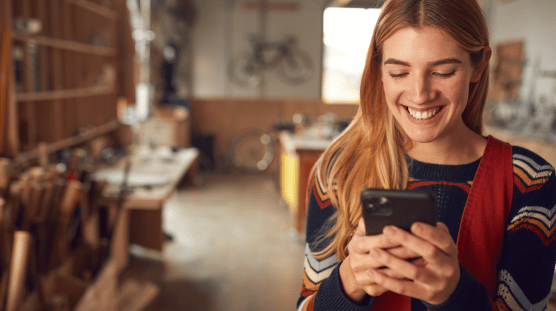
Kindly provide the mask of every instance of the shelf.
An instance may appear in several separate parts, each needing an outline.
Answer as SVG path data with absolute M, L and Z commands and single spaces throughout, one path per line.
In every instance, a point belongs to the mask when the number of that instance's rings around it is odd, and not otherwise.
M 99 96 L 104 95 L 109 95 L 115 92 L 114 86 L 101 86 L 97 87 L 63 90 L 43 92 L 29 93 L 24 93 L 16 94 L 16 101 L 21 102 L 55 100 L 83 97 Z
M 116 55 L 116 51 L 114 48 L 108 47 L 97 46 L 65 40 L 52 38 L 41 36 L 32 36 L 26 35 L 19 33 L 14 32 L 12 36 L 14 40 L 26 42 L 33 41 L 40 45 L 72 51 L 77 52 L 103 56 L 111 57 Z
M 116 130 L 121 126 L 118 120 L 114 120 L 107 123 L 92 129 L 81 132 L 80 135 L 71 137 L 48 144 L 47 149 L 51 152 L 74 146 L 85 142 L 99 136 L 107 134 Z M 17 161 L 24 162 L 34 159 L 38 157 L 38 151 L 39 150 L 36 149 L 23 153 L 18 154 L 16 158 Z
M 12 58 L 8 98 L 11 105 L 7 115 L 7 131 L 11 135 L 5 135 L 5 144 L 1 145 L 0 155 L 15 158 L 22 154 L 25 159 L 36 150 L 40 142 L 46 142 L 56 147 L 59 141 L 63 147 L 77 143 L 75 133 L 79 133 L 85 128 L 91 128 L 117 120 L 117 101 L 119 97 L 134 97 L 134 90 L 128 87 L 133 81 L 133 75 L 128 73 L 133 71 L 133 60 L 134 44 L 128 22 L 129 16 L 125 1 L 119 0 L 0 0 L 0 11 L 4 17 L 0 19 L 0 32 L 6 30 L 11 32 L 11 46 L 15 49 Z M 41 32 L 35 33 L 16 29 L 14 21 L 21 18 L 37 20 L 42 26 Z M 79 135 L 78 141 L 90 139 L 91 135 Z M 126 85 L 124 96 L 121 85 Z M 99 127 L 102 133 L 105 126 Z
M 89 11 L 105 17 L 112 20 L 117 20 L 117 16 L 116 12 L 111 9 L 101 5 L 92 3 L 88 1 L 84 0 L 66 0 L 66 1 Z

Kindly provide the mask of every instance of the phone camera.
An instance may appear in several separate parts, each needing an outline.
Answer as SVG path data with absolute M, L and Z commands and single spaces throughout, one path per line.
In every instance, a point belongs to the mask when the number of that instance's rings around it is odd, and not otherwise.
M 366 205 L 369 209 L 374 210 L 382 206 L 387 204 L 389 202 L 388 198 L 384 197 L 375 197 L 367 200 Z
M 388 216 L 392 214 L 393 210 L 389 200 L 387 197 L 375 197 L 367 200 L 366 201 L 364 205 L 371 214 L 371 215 L 378 216 Z

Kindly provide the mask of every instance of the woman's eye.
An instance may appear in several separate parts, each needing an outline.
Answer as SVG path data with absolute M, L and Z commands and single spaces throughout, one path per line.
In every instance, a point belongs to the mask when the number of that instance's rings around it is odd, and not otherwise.
M 400 78 L 405 76 L 409 73 L 390 73 L 390 76 L 393 78 Z
M 443 78 L 447 78 L 453 76 L 455 73 L 455 71 L 452 71 L 447 73 L 437 72 L 433 72 L 433 75 Z

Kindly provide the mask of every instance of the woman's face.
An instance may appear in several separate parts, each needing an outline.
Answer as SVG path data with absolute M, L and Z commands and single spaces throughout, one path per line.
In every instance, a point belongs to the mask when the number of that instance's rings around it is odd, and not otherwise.
M 461 47 L 449 36 L 440 29 L 430 26 L 420 28 L 410 27 L 401 28 L 384 41 L 381 69 L 381 74 L 387 105 L 395 118 L 410 138 L 416 143 L 428 143 L 448 139 L 453 139 L 464 133 L 466 128 L 462 118 L 462 114 L 466 106 L 471 82 L 477 82 L 482 71 L 477 70 L 472 66 L 469 53 Z

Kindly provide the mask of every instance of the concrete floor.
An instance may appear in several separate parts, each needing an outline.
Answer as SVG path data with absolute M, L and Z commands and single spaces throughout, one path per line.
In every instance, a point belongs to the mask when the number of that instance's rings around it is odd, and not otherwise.
M 289 226 L 290 220 L 287 208 L 281 204 L 276 185 L 269 176 L 222 174 L 211 173 L 202 175 L 200 185 L 191 187 L 181 187 L 166 204 L 164 211 L 164 227 L 166 232 L 173 236 L 173 240 L 166 243 L 163 253 L 135 246 L 131 247 L 130 264 L 121 277 L 152 282 L 159 286 L 160 292 L 145 310 L 150 311 L 172 311 L 177 310 L 208 311 L 295 310 L 295 304 L 301 288 L 303 264 L 303 242 L 301 238 L 293 236 Z M 552 300 L 546 311 L 556 311 L 556 304 Z
M 202 182 L 197 186 L 180 188 L 166 204 L 164 212 L 164 227 L 166 232 L 173 236 L 173 240 L 167 243 L 162 253 L 151 251 L 138 247 L 132 247 L 129 267 L 122 276 L 142 281 L 147 280 L 156 283 L 161 290 L 158 296 L 148 307 L 147 311 L 182 310 L 216 311 L 223 310 L 293 310 L 302 285 L 303 253 L 303 241 L 292 236 L 288 211 L 280 202 L 277 186 L 269 176 L 221 174 L 212 173 L 201 175 Z

